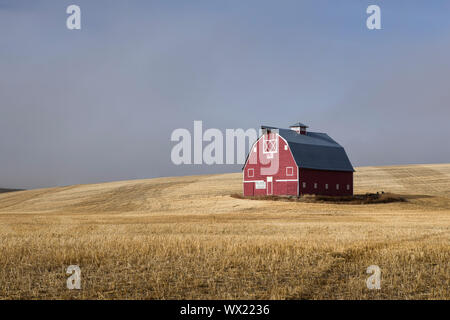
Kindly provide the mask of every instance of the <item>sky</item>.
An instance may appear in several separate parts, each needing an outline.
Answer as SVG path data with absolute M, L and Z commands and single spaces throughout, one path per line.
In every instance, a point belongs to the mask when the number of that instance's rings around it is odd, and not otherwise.
M 174 165 L 171 160 L 171 151 L 176 143 L 169 140 L 174 129 L 185 128 L 192 132 L 194 120 L 201 120 L 205 130 L 209 128 L 259 128 L 262 124 L 285 128 L 298 121 L 309 125 L 311 131 L 326 132 L 343 146 L 354 166 L 373 166 L 422 163 L 450 163 L 449 88 L 450 66 L 450 1 L 320 1 L 209 0 L 175 1 L 56 0 L 52 1 L 0 0 L 0 188 L 32 188 L 181 175 L 240 172 L 242 165 Z M 76 3 L 81 9 L 81 30 L 68 30 L 66 7 Z M 368 30 L 366 8 L 373 3 L 381 8 L 381 30 Z

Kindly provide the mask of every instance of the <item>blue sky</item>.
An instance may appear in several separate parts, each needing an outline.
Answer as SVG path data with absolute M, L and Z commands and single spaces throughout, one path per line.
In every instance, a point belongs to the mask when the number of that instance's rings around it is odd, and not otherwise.
M 307 123 L 313 131 L 326 132 L 344 146 L 354 166 L 417 163 L 450 162 L 448 89 L 450 42 L 449 1 L 443 1 L 142 1 L 0 1 L 0 187 L 29 188 L 115 180 L 206 173 L 239 171 L 240 166 L 175 166 L 170 162 L 171 132 L 178 127 L 192 130 L 193 120 L 202 120 L 205 128 L 257 128 L 262 124 L 286 127 L 297 121 Z M 66 7 L 71 4 L 80 5 L 82 13 L 82 30 L 72 32 L 66 28 Z M 368 30 L 365 23 L 368 4 L 377 4 L 381 7 L 382 30 Z

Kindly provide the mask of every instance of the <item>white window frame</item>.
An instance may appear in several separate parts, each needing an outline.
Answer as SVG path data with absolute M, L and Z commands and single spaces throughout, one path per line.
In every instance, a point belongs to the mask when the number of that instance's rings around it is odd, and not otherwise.
M 325 184 L 325 189 L 328 190 L 328 184 Z
M 247 175 L 249 178 L 254 177 L 254 168 L 249 168 L 248 171 Z M 250 174 L 251 171 L 251 176 Z
M 339 190 L 339 186 L 340 188 L 339 184 L 336 184 L 336 190 Z
M 293 167 L 286 167 L 286 176 L 293 176 L 294 172 L 293 171 Z M 288 170 L 289 168 L 291 171 L 291 172 L 289 175 Z
M 275 139 L 266 139 L 265 135 L 263 138 L 263 154 L 270 154 L 277 153 L 278 151 L 278 138 L 276 135 Z M 273 155 L 272 156 L 273 158 Z

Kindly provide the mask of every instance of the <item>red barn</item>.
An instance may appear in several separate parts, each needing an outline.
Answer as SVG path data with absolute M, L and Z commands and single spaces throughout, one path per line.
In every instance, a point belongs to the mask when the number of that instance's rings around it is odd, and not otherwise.
M 243 170 L 243 182 L 244 196 L 267 195 L 292 195 L 296 196 L 306 194 L 330 195 L 332 196 L 353 195 L 353 175 L 354 169 L 343 147 L 325 133 L 311 132 L 307 131 L 307 126 L 301 123 L 296 123 L 288 129 L 262 126 L 262 134 L 251 148 L 246 160 Z

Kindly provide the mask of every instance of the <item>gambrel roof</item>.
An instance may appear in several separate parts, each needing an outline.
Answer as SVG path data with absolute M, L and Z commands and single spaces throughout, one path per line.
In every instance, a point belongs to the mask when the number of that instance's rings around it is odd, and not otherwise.
M 305 134 L 300 134 L 293 130 L 289 129 L 285 129 L 266 126 L 262 126 L 261 129 L 271 129 L 275 131 L 278 130 L 278 134 L 287 141 L 297 165 L 302 168 L 321 170 L 342 171 L 355 171 L 343 147 L 325 133 L 312 132 L 308 132 Z

